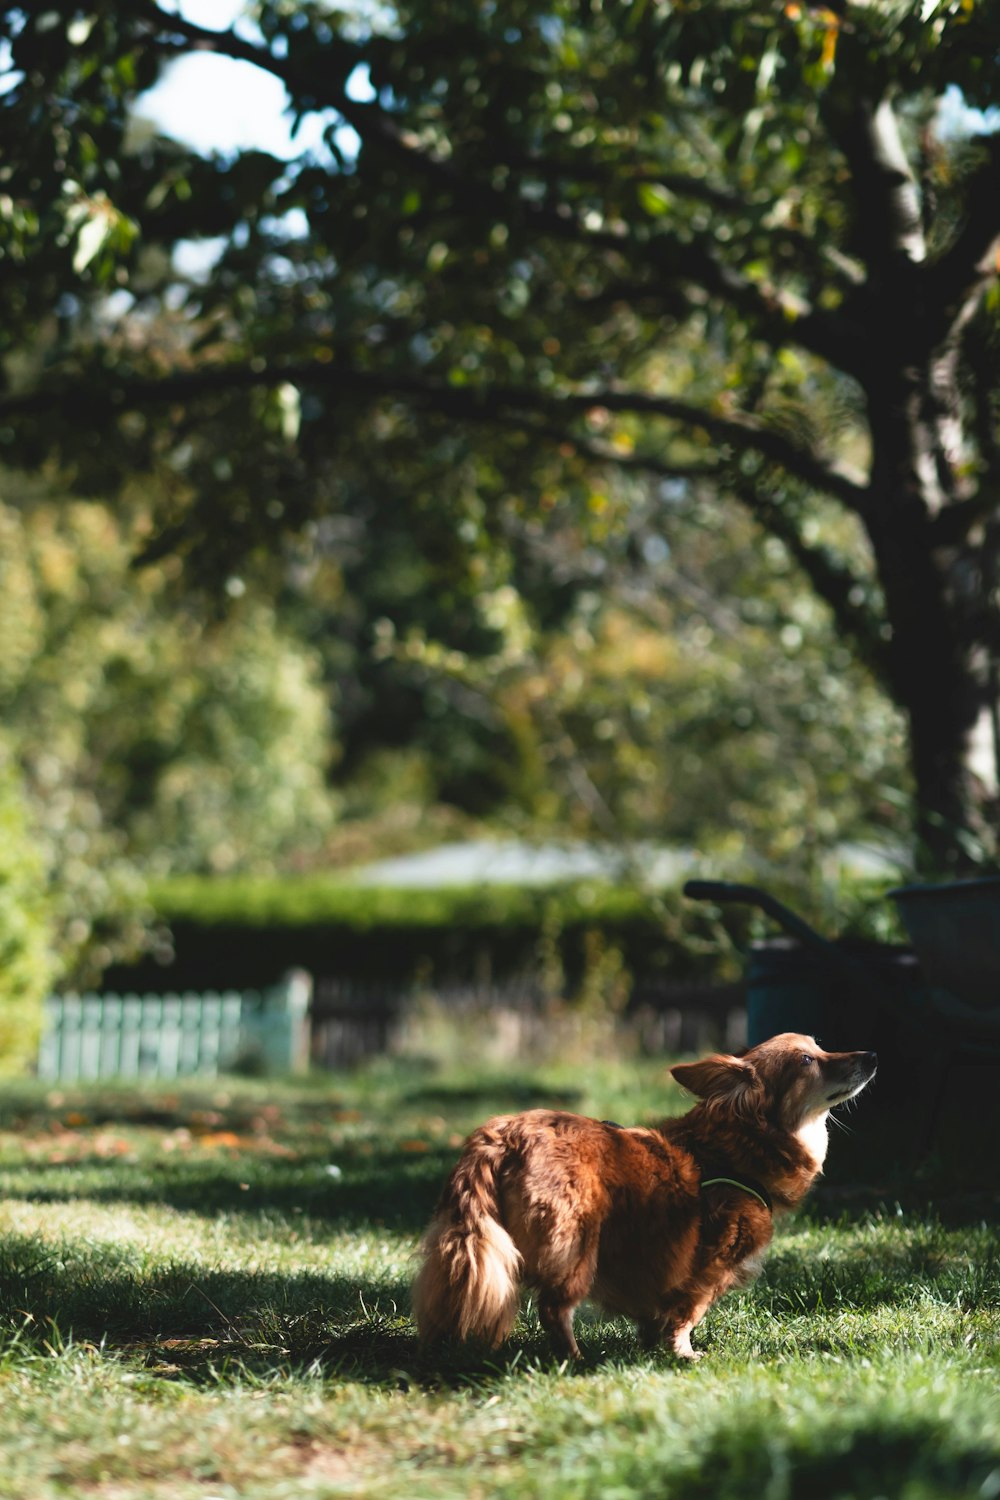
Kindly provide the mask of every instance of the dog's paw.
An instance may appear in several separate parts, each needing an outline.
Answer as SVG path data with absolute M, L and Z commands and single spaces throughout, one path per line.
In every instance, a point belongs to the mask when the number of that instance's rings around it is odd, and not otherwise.
M 685 1339 L 674 1343 L 671 1347 L 671 1351 L 676 1359 L 689 1363 L 696 1362 L 704 1358 L 704 1352 L 693 1349 L 689 1339 Z

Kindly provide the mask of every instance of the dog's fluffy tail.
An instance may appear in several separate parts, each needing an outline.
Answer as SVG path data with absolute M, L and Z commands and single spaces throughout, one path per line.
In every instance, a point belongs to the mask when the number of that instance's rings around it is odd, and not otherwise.
M 413 1308 L 421 1338 L 431 1340 L 446 1336 L 481 1339 L 496 1347 L 510 1334 L 518 1311 L 522 1258 L 501 1220 L 498 1186 L 499 1169 L 506 1149 L 500 1120 L 478 1129 L 470 1138 L 446 1188 L 437 1211 L 419 1248 L 424 1260 L 413 1287 Z

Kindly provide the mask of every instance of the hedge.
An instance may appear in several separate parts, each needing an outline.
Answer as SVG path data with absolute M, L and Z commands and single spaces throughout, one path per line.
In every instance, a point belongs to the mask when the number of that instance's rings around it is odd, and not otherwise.
M 578 988 L 595 955 L 615 950 L 629 973 L 652 981 L 736 978 L 740 960 L 712 910 L 687 900 L 677 891 L 652 894 L 632 888 L 590 882 L 545 889 L 499 886 L 423 889 L 361 887 L 325 878 L 279 879 L 183 877 L 156 884 L 151 892 L 153 906 L 170 935 L 173 960 L 165 964 L 150 957 L 135 966 L 113 968 L 105 975 L 105 988 L 153 990 L 268 985 L 290 967 L 303 966 L 318 977 L 335 977 L 377 983 L 498 978 L 534 969 L 558 976 L 567 992 Z M 727 912 L 727 929 L 746 923 L 746 916 Z

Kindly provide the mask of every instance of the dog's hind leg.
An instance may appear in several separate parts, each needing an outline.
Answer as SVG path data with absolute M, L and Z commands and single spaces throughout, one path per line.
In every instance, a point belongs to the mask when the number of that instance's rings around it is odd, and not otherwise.
M 546 1290 L 539 1295 L 538 1308 L 540 1322 L 548 1335 L 554 1351 L 558 1357 L 568 1359 L 580 1359 L 580 1352 L 573 1330 L 573 1319 L 577 1303 L 566 1301 L 564 1296 Z
M 548 1334 L 555 1353 L 561 1358 L 577 1359 L 581 1356 L 573 1330 L 573 1319 L 577 1307 L 591 1291 L 594 1280 L 597 1255 L 597 1236 L 585 1232 L 570 1269 L 556 1280 L 550 1275 L 538 1285 L 538 1310 L 540 1322 Z

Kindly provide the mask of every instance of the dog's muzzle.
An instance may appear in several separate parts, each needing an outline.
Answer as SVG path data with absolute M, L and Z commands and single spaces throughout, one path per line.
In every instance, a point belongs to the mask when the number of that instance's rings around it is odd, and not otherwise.
M 878 1062 L 877 1055 L 873 1050 L 856 1054 L 855 1062 L 849 1078 L 845 1078 L 829 1097 L 830 1106 L 844 1102 L 859 1093 L 876 1074 Z

